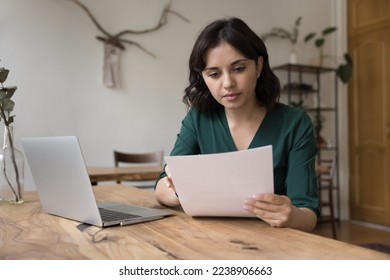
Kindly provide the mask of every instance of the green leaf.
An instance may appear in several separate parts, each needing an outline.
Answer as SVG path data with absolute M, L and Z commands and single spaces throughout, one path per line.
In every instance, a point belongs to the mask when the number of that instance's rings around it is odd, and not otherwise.
M 352 76 L 352 67 L 351 67 L 348 65 L 340 65 L 336 71 L 337 75 L 344 84 L 345 84 L 349 81 Z
M 18 88 L 16 86 L 12 87 L 4 88 L 6 90 L 6 94 L 8 98 L 11 98 L 16 90 Z
M 274 28 L 273 31 L 276 34 L 281 38 L 288 38 L 290 35 L 290 33 L 286 30 L 282 28 Z
M 316 34 L 317 33 L 314 32 L 310 33 L 304 37 L 304 42 L 307 42 L 316 36 Z
M 353 65 L 351 56 L 347 53 L 346 54 L 345 52 L 344 57 L 347 63 L 348 64 L 352 66 Z
M 315 40 L 315 45 L 317 48 L 321 48 L 324 44 L 325 40 L 322 38 L 318 38 L 320 39 Z
M 337 30 L 337 27 L 327 27 L 329 28 L 325 28 L 322 32 L 323 37 L 324 36 L 329 34 Z
M 9 72 L 10 71 L 4 68 L 0 68 L 0 83 L 4 83 L 6 80 L 8 76 Z
M 14 116 L 10 116 L 8 119 L 8 124 L 10 124 L 14 122 L 14 117 L 16 116 L 12 115 Z
M 302 18 L 301 16 L 297 18 L 295 22 L 295 25 L 296 27 L 300 25 Z
M 15 104 L 12 100 L 8 98 L 4 98 L 1 103 L 2 103 L 1 105 L 4 111 L 9 112 L 13 111 Z
M 271 32 L 266 33 L 260 36 L 264 39 L 262 40 L 265 40 L 271 37 L 277 37 L 283 39 L 290 39 L 291 41 L 291 33 L 286 30 L 282 28 L 273 28 L 271 31 Z
M 264 41 L 269 38 L 274 37 L 279 37 L 279 34 L 275 32 L 268 32 L 270 33 L 266 33 L 262 35 L 261 36 Z
M 0 92 L 0 100 L 4 99 L 7 95 L 7 93 L 5 89 L 1 89 Z
M 336 71 L 337 76 L 339 77 L 341 81 L 345 84 L 349 81 L 352 76 L 353 68 L 352 60 L 348 53 L 347 52 L 344 56 L 346 62 L 345 64 L 341 64 Z

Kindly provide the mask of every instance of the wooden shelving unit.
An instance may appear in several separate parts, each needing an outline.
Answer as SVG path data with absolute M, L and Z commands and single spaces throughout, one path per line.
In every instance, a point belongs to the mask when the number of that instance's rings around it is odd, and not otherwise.
M 281 79 L 282 95 L 287 100 L 284 102 L 291 106 L 299 107 L 306 111 L 312 118 L 318 145 L 318 161 L 325 159 L 334 159 L 335 165 L 334 183 L 332 185 L 332 189 L 335 213 L 335 217 L 339 222 L 340 205 L 339 182 L 339 161 L 338 157 L 339 153 L 338 134 L 338 83 L 336 69 L 325 67 L 319 67 L 310 65 L 296 64 L 284 64 L 273 68 L 274 72 Z M 328 82 L 328 90 L 321 89 L 321 81 L 326 78 Z M 319 186 L 321 192 L 327 191 L 327 186 Z M 328 128 L 326 130 L 329 135 L 322 135 L 324 128 Z M 321 218 L 325 220 L 326 216 L 322 211 Z M 326 142 L 320 141 L 320 139 L 331 139 Z M 325 114 L 329 117 L 323 120 Z M 329 91 L 329 83 L 332 84 Z M 319 119 L 321 127 L 318 127 Z M 323 104 L 326 99 L 326 105 Z

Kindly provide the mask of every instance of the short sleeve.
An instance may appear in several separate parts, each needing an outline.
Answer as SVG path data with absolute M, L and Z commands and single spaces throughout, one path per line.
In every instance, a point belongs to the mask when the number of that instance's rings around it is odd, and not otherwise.
M 287 195 L 296 207 L 305 207 L 310 209 L 319 215 L 318 206 L 318 199 L 317 182 L 315 170 L 315 161 L 317 153 L 317 149 L 311 120 L 307 113 L 302 113 L 301 117 L 297 119 L 294 129 L 291 149 L 288 156 L 288 164 L 286 182 Z

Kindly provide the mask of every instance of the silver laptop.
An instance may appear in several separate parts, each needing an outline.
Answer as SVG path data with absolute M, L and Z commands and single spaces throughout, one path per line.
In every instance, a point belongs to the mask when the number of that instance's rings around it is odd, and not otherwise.
M 22 139 L 22 145 L 36 186 L 43 210 L 48 213 L 62 217 L 101 227 L 132 224 L 159 219 L 174 213 L 166 209 L 154 209 L 122 204 L 115 202 L 97 202 L 95 198 L 79 142 L 76 136 L 60 136 L 58 137 L 48 137 L 26 138 Z

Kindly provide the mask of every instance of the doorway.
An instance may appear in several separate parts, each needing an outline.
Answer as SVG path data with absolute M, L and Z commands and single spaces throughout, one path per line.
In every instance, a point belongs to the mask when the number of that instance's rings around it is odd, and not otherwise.
M 379 225 L 390 226 L 390 0 L 348 0 L 348 49 L 353 61 L 353 77 L 349 84 L 348 100 L 349 114 L 349 137 L 350 189 L 350 219 Z

